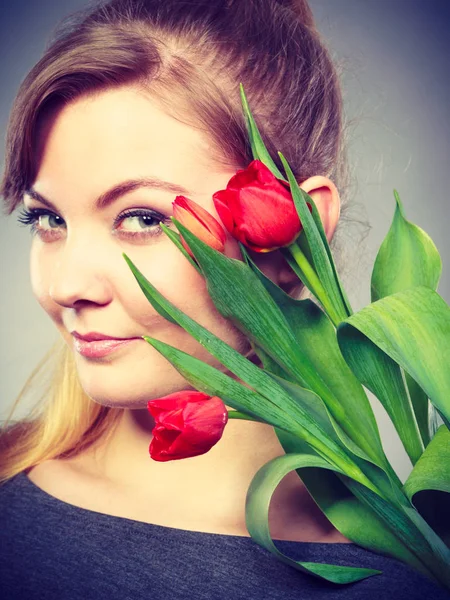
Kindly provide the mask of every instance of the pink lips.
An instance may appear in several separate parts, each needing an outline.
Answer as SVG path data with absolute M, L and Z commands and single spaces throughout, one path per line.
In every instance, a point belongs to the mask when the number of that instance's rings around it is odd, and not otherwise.
M 141 339 L 142 338 L 113 338 L 104 334 L 95 333 L 95 332 L 83 335 L 79 335 L 75 330 L 72 334 L 74 338 L 74 346 L 75 350 L 85 357 L 94 358 L 99 358 L 107 355 L 119 348 L 129 344 L 134 341 Z

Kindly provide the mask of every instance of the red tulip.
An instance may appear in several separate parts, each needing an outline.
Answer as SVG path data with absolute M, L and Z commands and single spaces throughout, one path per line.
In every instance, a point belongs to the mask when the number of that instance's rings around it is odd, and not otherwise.
M 176 219 L 200 239 L 207 244 L 218 251 L 223 252 L 226 239 L 226 234 L 220 223 L 207 211 L 201 206 L 195 202 L 183 196 L 177 196 L 173 203 L 173 214 Z M 191 257 L 194 257 L 193 253 L 181 235 L 180 240 Z
M 294 203 L 289 186 L 276 178 L 268 168 L 259 160 L 253 160 L 246 169 L 238 171 L 229 181 L 226 189 L 216 192 L 213 196 L 215 207 L 223 223 L 232 236 L 248 247 L 257 252 L 269 252 L 293 243 L 300 233 L 302 228 Z
M 148 401 L 147 408 L 155 420 L 155 426 L 152 432 L 153 438 L 149 447 L 150 456 L 157 461 L 167 461 L 191 457 L 203 454 L 210 450 L 220 439 L 228 419 L 228 412 L 222 400 L 216 396 L 211 397 L 201 392 L 188 390 L 174 393 L 158 399 Z

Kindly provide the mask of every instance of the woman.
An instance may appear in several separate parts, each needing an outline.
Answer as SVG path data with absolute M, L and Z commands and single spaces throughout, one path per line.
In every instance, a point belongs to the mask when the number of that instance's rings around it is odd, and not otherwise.
M 259 467 L 283 452 L 272 428 L 259 423 L 230 421 L 219 443 L 203 456 L 161 464 L 150 459 L 148 449 L 154 423 L 146 408 L 147 402 L 191 387 L 174 367 L 140 337 L 146 333 L 220 368 L 219 363 L 184 330 L 161 317 L 144 298 L 121 254 L 125 253 L 166 298 L 243 354 L 252 357 L 249 341 L 215 310 L 203 280 L 158 226 L 161 220 L 169 227 L 174 196 L 186 195 L 218 218 L 211 196 L 251 160 L 238 93 L 241 80 L 270 151 L 283 150 L 303 187 L 316 202 L 329 241 L 333 238 L 342 208 L 338 191 L 344 184 L 341 96 L 335 70 L 319 38 L 306 1 L 241 1 L 117 0 L 93 7 L 60 33 L 21 85 L 10 116 L 5 169 L 1 191 L 10 213 L 23 201 L 21 220 L 32 227 L 31 275 L 34 294 L 62 335 L 55 378 L 39 414 L 2 432 L 1 503 L 5 547 L 1 577 L 8 598 L 254 598 L 385 597 L 445 597 L 444 592 L 410 568 L 353 545 L 322 514 L 295 473 L 284 479 L 271 504 L 271 532 L 284 551 L 299 560 L 377 568 L 384 573 L 350 586 L 335 586 L 307 576 L 277 561 L 248 538 L 244 516 L 246 490 Z M 297 280 L 278 252 L 252 255 L 263 271 L 291 295 L 300 295 Z M 239 258 L 238 244 L 229 235 L 224 253 Z M 107 338 L 123 341 L 105 350 L 93 341 Z

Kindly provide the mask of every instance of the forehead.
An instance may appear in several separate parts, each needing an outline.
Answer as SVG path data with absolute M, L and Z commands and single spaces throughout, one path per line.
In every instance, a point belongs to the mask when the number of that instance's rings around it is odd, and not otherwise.
M 119 88 L 98 93 L 93 96 L 80 98 L 64 106 L 43 119 L 37 134 L 36 146 L 38 165 L 34 186 L 44 193 L 46 188 L 51 188 L 52 195 L 68 193 L 67 189 L 76 189 L 78 193 L 99 193 L 114 180 L 123 180 L 131 177 L 154 175 L 164 180 L 177 182 L 188 188 L 194 188 L 216 169 L 210 157 L 211 141 L 204 133 L 166 114 L 148 97 L 141 92 L 132 88 Z

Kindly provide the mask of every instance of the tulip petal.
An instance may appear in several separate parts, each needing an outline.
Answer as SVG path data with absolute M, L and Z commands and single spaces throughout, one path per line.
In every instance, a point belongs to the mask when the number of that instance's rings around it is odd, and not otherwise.
M 221 224 L 205 209 L 202 206 L 186 197 L 176 197 L 179 198 L 183 198 L 186 209 L 183 209 L 187 212 L 198 222 L 215 237 L 223 243 L 225 242 L 226 236 Z M 174 216 L 184 224 L 183 220 L 181 219 L 174 213 Z
M 213 199 L 215 207 L 223 224 L 228 231 L 232 234 L 234 233 L 235 225 L 232 213 L 228 205 L 227 200 L 228 202 L 231 194 L 230 191 L 222 190 L 217 192 L 213 194 Z
M 239 190 L 243 187 L 250 184 L 254 179 L 251 167 L 250 165 L 248 168 L 239 170 L 236 173 L 229 181 L 227 185 L 227 190 Z
M 300 233 L 302 226 L 290 191 L 283 182 L 279 181 L 261 161 L 255 160 L 244 170 L 240 170 L 230 180 L 227 185 L 227 189 L 217 192 L 213 197 L 217 211 L 228 231 L 243 244 L 259 252 L 271 251 L 293 243 Z
M 173 204 L 174 217 L 177 219 L 200 239 L 220 252 L 224 252 L 224 244 L 226 240 L 226 235 L 220 223 L 207 211 L 203 207 L 191 200 L 183 196 L 177 196 Z M 190 256 L 194 256 L 193 255 L 182 235 L 180 241 Z

